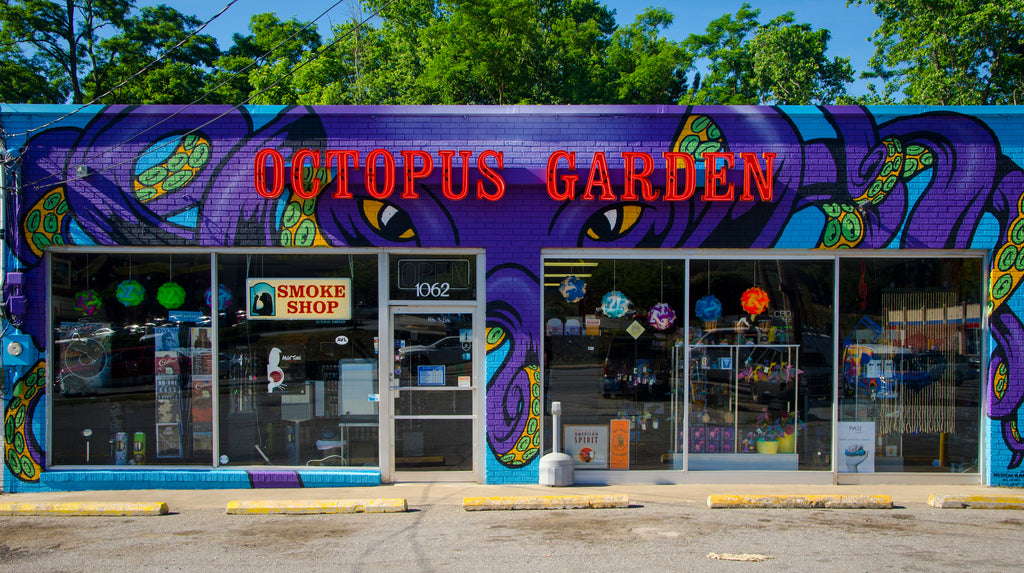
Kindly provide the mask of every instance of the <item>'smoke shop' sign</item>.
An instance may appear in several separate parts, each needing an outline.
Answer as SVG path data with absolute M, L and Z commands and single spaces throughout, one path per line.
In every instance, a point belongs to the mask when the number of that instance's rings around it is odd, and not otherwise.
M 307 320 L 311 319 L 342 320 L 351 320 L 351 278 L 305 279 L 288 278 L 284 279 L 250 278 L 247 282 L 247 311 L 249 319 L 282 320 Z

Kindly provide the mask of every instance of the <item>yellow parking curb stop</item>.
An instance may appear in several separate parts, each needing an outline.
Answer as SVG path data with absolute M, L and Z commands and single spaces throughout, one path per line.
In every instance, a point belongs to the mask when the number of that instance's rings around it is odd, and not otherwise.
M 226 514 L 235 515 L 296 514 L 294 515 L 313 514 L 385 513 L 395 513 L 406 512 L 408 508 L 406 500 L 401 498 L 389 499 L 343 500 L 252 500 L 244 501 L 238 500 L 227 502 Z
M 141 503 L 123 502 L 74 502 L 52 503 L 33 503 L 11 502 L 9 503 L 0 503 L 0 515 L 9 516 L 143 516 L 166 515 L 169 511 L 166 502 L 145 502 Z
M 741 508 L 815 508 L 838 509 L 891 509 L 893 504 L 890 496 L 883 495 L 710 495 L 707 501 L 709 508 L 716 509 Z
M 500 510 L 572 509 L 591 509 L 624 508 L 629 506 L 628 495 L 563 495 L 561 496 L 527 496 L 505 497 L 470 497 L 464 498 L 463 509 L 467 511 Z
M 929 498 L 929 505 L 942 509 L 1024 509 L 1024 496 L 1016 495 L 946 495 L 932 494 Z

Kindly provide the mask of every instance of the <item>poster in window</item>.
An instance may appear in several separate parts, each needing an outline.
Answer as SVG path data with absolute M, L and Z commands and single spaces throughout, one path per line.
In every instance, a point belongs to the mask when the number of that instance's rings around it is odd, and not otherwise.
M 564 425 L 565 453 L 571 457 L 574 463 L 574 469 L 608 469 L 609 458 L 608 453 L 608 427 L 603 425 Z
M 871 473 L 875 471 L 874 461 L 875 455 L 875 422 L 841 422 L 838 426 L 838 443 L 840 456 L 838 469 L 840 473 Z
M 181 439 L 180 424 L 176 423 L 158 423 L 156 426 L 156 454 L 157 458 L 177 458 L 181 457 Z
M 611 420 L 609 423 L 609 465 L 610 469 L 629 469 L 630 426 L 630 420 Z

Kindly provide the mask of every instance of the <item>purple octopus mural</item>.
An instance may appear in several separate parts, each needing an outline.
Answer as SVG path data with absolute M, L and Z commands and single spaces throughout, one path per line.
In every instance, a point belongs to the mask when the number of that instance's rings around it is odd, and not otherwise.
M 1002 427 L 1002 447 L 1012 451 L 1007 470 L 1024 462 L 1024 442 L 1017 424 L 1024 395 L 1024 326 L 1010 303 L 1024 276 L 1024 171 L 1003 152 L 997 133 L 969 110 L 822 108 L 639 107 L 631 108 L 199 108 L 180 113 L 172 109 L 112 106 L 95 113 L 83 127 L 54 127 L 34 134 L 20 149 L 22 186 L 5 239 L 33 286 L 44 284 L 43 252 L 51 245 L 484 248 L 487 262 L 487 445 L 501 472 L 529 466 L 539 457 L 541 422 L 540 348 L 541 248 L 736 248 L 899 249 L 992 249 L 989 313 L 993 343 L 989 366 L 989 416 Z M 703 161 L 705 153 L 753 153 L 763 174 L 771 153 L 771 199 L 721 201 L 664 199 L 665 152 L 692 154 L 698 171 L 717 170 Z M 255 175 L 254 158 L 268 148 L 289 159 L 301 150 L 359 150 L 364 163 L 372 150 L 387 148 L 404 169 L 400 150 L 428 150 L 435 168 L 419 178 L 391 180 L 394 190 L 384 193 L 386 165 L 307 164 L 298 183 L 285 173 L 281 196 L 267 197 L 256 191 L 281 174 Z M 42 472 L 42 437 L 33 435 L 32 412 L 44 393 L 42 362 L 16 382 L 4 413 L 7 470 L 18 479 L 32 481 Z M 620 150 L 649 154 L 657 166 L 649 177 L 658 199 L 633 198 L 623 190 Z M 579 150 L 576 169 L 557 163 L 556 187 L 566 185 L 563 175 L 576 174 L 576 198 L 556 201 L 548 190 L 550 158 L 557 150 Z M 32 312 L 21 327 L 43 349 L 47 330 L 44 312 Z M 585 182 L 609 176 L 612 197 L 581 198 Z M 744 189 L 746 173 L 737 163 L 718 183 Z M 592 172 L 592 149 L 607 149 L 610 172 Z M 453 150 L 451 172 L 442 173 L 442 150 Z M 488 169 L 501 174 L 504 190 L 485 176 Z M 446 196 L 446 189 L 467 195 L 458 201 Z M 373 188 L 365 183 L 371 170 L 378 170 Z M 484 150 L 499 152 L 481 160 Z

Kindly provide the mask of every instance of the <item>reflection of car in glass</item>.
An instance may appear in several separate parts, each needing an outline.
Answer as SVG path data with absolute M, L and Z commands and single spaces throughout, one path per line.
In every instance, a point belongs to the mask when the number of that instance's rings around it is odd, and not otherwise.
M 980 365 L 978 361 L 967 356 L 939 351 L 927 351 L 915 355 L 916 358 L 928 372 L 932 380 L 938 380 L 947 375 L 951 376 L 956 384 L 960 384 L 965 381 L 977 378 L 980 374 Z
M 920 389 L 930 384 L 933 380 L 927 369 L 917 357 L 906 349 L 882 344 L 851 344 L 845 348 L 843 362 L 843 381 L 848 392 L 865 391 L 875 398 L 892 398 L 898 396 L 900 388 Z
M 470 360 L 464 356 L 470 352 L 464 348 L 459 336 L 448 336 L 440 339 L 428 345 L 407 346 L 401 350 L 402 354 L 412 359 L 418 359 L 420 364 L 432 364 L 436 365 L 461 363 Z

